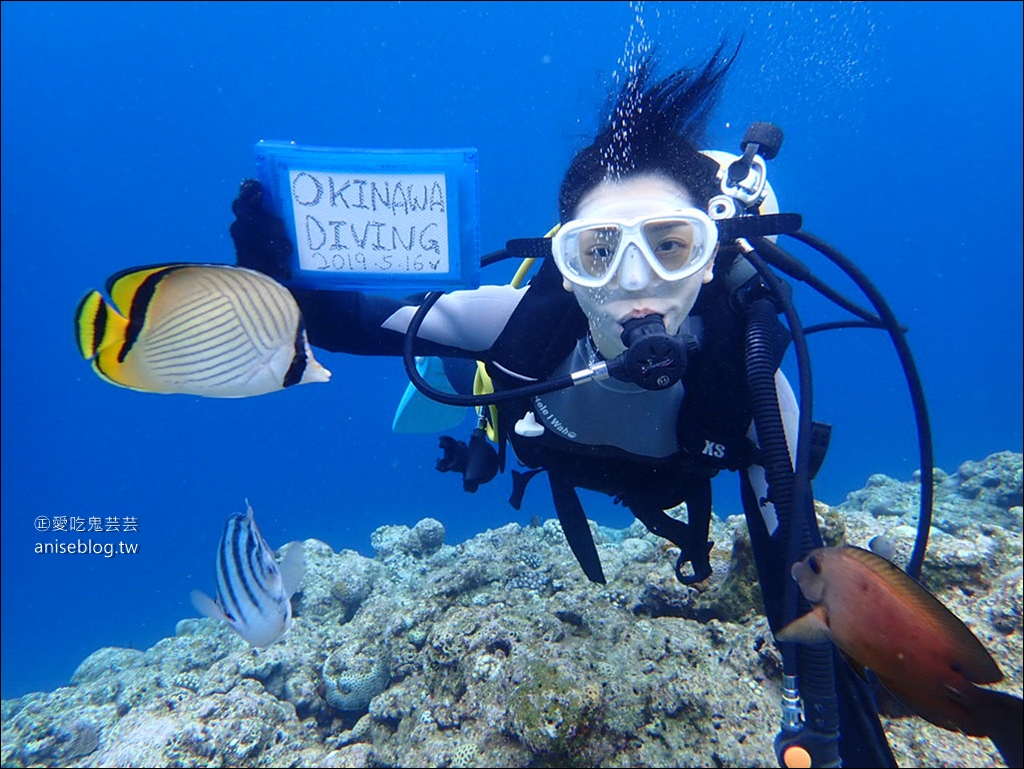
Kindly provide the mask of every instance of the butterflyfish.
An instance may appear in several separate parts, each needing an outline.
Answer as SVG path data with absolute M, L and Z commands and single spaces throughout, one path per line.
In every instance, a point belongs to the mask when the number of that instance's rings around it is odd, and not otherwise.
M 309 345 L 301 312 L 293 296 L 285 287 L 260 272 L 228 265 L 170 264 L 123 271 L 112 276 L 105 285 L 110 301 L 94 290 L 80 301 L 75 316 L 76 336 L 82 356 L 91 361 L 96 374 L 110 383 L 145 392 L 190 394 L 211 397 L 245 397 L 268 393 L 298 384 L 328 381 L 331 373 L 316 361 Z
M 856 665 L 870 669 L 898 700 L 929 722 L 949 730 L 990 738 L 1009 766 L 1021 766 L 1024 725 L 1024 701 L 1019 697 L 976 685 L 999 682 L 1004 675 L 978 638 L 940 601 L 891 562 L 867 550 L 848 546 L 815 549 L 790 570 L 813 610 L 783 628 L 776 636 L 781 641 L 816 643 L 831 640 Z
M 216 561 L 217 599 L 213 599 L 197 590 L 191 592 L 192 605 L 205 616 L 225 622 L 253 647 L 266 648 L 284 636 L 292 622 L 291 596 L 296 592 L 305 570 L 304 552 L 302 542 L 294 542 L 279 565 L 256 525 L 252 507 L 247 502 L 247 513 L 233 513 L 226 522 L 219 544 Z

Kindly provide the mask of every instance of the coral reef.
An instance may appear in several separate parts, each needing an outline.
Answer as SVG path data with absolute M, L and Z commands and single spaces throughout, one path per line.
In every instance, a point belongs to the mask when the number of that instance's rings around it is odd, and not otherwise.
M 526 528 L 511 524 L 453 546 L 444 544 L 444 526 L 428 517 L 413 527 L 385 526 L 373 533 L 374 559 L 306 540 L 307 575 L 293 600 L 296 621 L 286 638 L 265 650 L 253 650 L 220 622 L 191 618 L 147 651 L 101 648 L 81 663 L 67 687 L 2 702 L 2 766 L 440 766 L 775 766 L 772 740 L 778 730 L 781 664 L 764 617 L 745 522 L 737 517 L 713 521 L 712 578 L 694 586 L 680 585 L 673 572 L 676 550 L 635 523 L 622 531 L 591 524 L 609 584 L 596 586 L 585 579 L 554 520 Z M 1022 677 L 1021 455 L 1005 452 L 936 476 L 936 512 L 924 582 L 979 635 L 1007 675 L 998 688 L 1020 694 Z M 826 540 L 863 546 L 883 535 L 897 564 L 904 566 L 913 542 L 918 497 L 916 484 L 876 475 L 838 507 L 816 507 Z M 1000 766 L 999 756 L 989 741 L 947 732 L 914 717 L 884 721 L 900 765 Z

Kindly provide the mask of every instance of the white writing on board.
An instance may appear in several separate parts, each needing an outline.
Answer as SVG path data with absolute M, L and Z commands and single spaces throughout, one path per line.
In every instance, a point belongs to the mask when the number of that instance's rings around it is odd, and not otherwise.
M 289 173 L 292 208 L 301 270 L 340 272 L 408 273 L 414 272 L 447 273 L 449 269 L 446 180 L 443 173 L 362 174 L 354 175 L 291 169 Z

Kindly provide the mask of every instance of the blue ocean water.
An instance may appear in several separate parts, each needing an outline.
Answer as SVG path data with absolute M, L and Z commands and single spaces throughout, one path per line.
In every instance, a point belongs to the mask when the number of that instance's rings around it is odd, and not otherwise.
M 592 130 L 620 57 L 647 34 L 670 69 L 705 58 L 723 35 L 744 44 L 711 130 L 714 148 L 734 151 L 750 121 L 771 120 L 786 130 L 785 144 L 769 173 L 784 210 L 802 212 L 806 228 L 841 248 L 873 278 L 907 327 L 931 407 L 937 465 L 951 471 L 962 461 L 1022 446 L 1022 56 L 1020 3 L 85 3 L 2 3 L 2 516 L 2 696 L 65 685 L 79 661 L 100 646 L 148 647 L 194 613 L 187 599 L 191 588 L 213 591 L 213 552 L 225 518 L 248 498 L 271 545 L 309 536 L 368 554 L 372 529 L 436 516 L 458 542 L 483 529 L 554 514 L 540 483 L 519 513 L 508 506 L 507 476 L 468 496 L 455 476 L 436 473 L 437 436 L 392 435 L 390 419 L 407 383 L 399 361 L 317 354 L 334 375 L 333 382 L 237 402 L 135 393 L 100 382 L 76 351 L 71 320 L 78 299 L 118 269 L 163 261 L 232 262 L 230 203 L 241 180 L 254 173 L 252 144 L 260 139 L 381 148 L 475 146 L 480 151 L 482 249 L 495 250 L 507 239 L 544 233 L 556 219 L 556 192 L 564 167 Z M 880 332 L 844 331 L 812 337 L 816 417 L 836 425 L 829 458 L 815 485 L 816 497 L 836 504 L 875 471 L 906 480 L 919 465 L 910 402 L 891 348 Z M 34 528 L 38 516 L 136 518 L 138 531 L 57 535 Z M 78 540 L 138 546 L 135 554 L 36 555 L 36 543 Z M 795 292 L 806 324 L 839 316 L 800 286 Z M 623 510 L 595 497 L 587 512 L 605 524 L 627 525 Z M 717 485 L 719 513 L 736 513 L 734 477 Z

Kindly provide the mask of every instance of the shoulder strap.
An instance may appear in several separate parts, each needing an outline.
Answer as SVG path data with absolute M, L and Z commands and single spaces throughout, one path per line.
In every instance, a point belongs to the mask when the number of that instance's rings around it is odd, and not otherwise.
M 682 450 L 709 468 L 736 470 L 748 466 L 756 460 L 754 446 L 745 438 L 754 414 L 747 379 L 745 354 L 746 338 L 746 324 L 742 310 L 735 305 L 729 275 L 719 276 L 716 271 L 716 279 L 700 292 L 693 313 L 703 321 L 703 339 L 699 353 L 692 357 L 683 380 L 686 392 L 677 427 L 677 439 Z M 790 339 L 785 327 L 775 319 L 773 350 L 779 362 Z
M 577 340 L 587 332 L 587 321 L 577 302 L 562 286 L 562 278 L 553 262 L 545 259 L 539 271 L 531 280 L 529 287 L 510 318 L 504 329 L 490 349 L 488 358 L 504 369 L 538 379 L 546 378 L 571 352 Z M 488 370 L 492 377 L 502 378 L 501 371 Z

